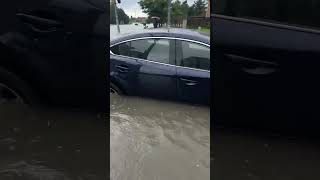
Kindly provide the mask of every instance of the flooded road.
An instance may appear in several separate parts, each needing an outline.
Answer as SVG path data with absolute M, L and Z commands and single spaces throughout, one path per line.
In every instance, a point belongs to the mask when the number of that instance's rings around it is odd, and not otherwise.
M 110 111 L 111 115 L 110 126 L 110 155 L 111 179 L 114 180 L 174 180 L 209 180 L 210 178 L 210 113 L 209 107 L 201 107 L 163 101 L 133 97 L 124 97 L 113 95 L 110 98 Z
M 213 142 L 214 149 L 213 150 L 214 159 L 213 164 L 213 179 L 217 180 L 221 179 L 230 180 L 299 180 L 301 179 L 316 180 L 320 179 L 320 148 L 319 137 L 306 137 L 289 133 L 253 132 L 240 129 L 230 130 L 232 129 L 214 129 Z
M 45 110 L 32 110 L 28 108 L 6 105 L 1 105 L 0 110 L 0 179 L 3 180 L 98 180 L 106 179 L 107 175 L 107 164 L 108 166 L 106 139 L 108 137 L 105 133 L 105 121 L 93 113 L 86 113 L 77 111 Z
M 151 24 L 147 24 L 148 28 L 146 29 L 145 30 L 143 25 L 139 23 L 138 25 L 130 24 L 120 25 L 120 35 L 117 31 L 117 26 L 115 25 L 110 25 L 110 40 L 111 40 L 122 35 L 134 32 L 143 32 L 152 31 L 153 29 L 153 25 Z
M 118 37 L 126 34 L 135 33 L 158 31 L 160 29 L 164 30 L 163 29 L 167 30 L 165 26 L 164 26 L 160 28 L 153 28 L 153 24 L 147 24 L 147 28 L 145 30 L 144 27 L 142 24 L 135 25 L 133 24 L 123 24 L 125 25 L 120 25 L 120 35 L 117 31 L 117 26 L 115 25 L 110 25 L 110 40 L 111 40 Z M 187 29 L 179 28 L 179 31 L 183 32 L 186 31 L 191 31 L 191 29 Z M 204 34 L 207 35 L 209 34 Z

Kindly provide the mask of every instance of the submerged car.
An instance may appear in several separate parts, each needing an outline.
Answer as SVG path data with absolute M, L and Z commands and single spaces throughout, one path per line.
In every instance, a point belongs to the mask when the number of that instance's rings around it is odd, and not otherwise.
M 210 104 L 210 37 L 196 32 L 183 30 L 171 29 L 170 32 L 163 30 L 151 31 L 143 33 L 126 35 L 111 41 L 110 46 L 110 93 L 114 93 L 128 95 L 149 97 L 170 100 L 183 101 L 195 104 Z

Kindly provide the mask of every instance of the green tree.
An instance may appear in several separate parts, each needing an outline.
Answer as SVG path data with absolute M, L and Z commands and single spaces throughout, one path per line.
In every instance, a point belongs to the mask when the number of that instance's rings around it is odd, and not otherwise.
M 203 0 L 196 0 L 193 5 L 189 8 L 189 13 L 188 11 L 189 16 L 204 16 L 205 14 L 206 9 L 207 1 Z
M 173 24 L 177 24 L 181 23 L 181 21 L 189 16 L 204 16 L 205 14 L 207 2 L 206 0 L 196 0 L 190 8 L 186 0 L 182 2 L 179 0 L 173 0 L 171 3 L 171 19 Z M 161 23 L 165 23 L 167 20 L 168 7 L 167 0 L 141 0 L 138 2 L 142 9 L 144 13 L 148 14 L 149 18 L 153 16 L 157 16 L 161 18 Z
M 167 17 L 168 9 L 167 0 L 141 0 L 138 2 L 141 7 L 144 13 L 148 14 L 149 17 L 155 16 L 160 17 L 161 24 L 167 21 Z
M 172 3 L 172 24 L 178 25 L 176 24 L 178 24 L 181 19 L 182 21 L 183 15 L 182 6 L 180 1 L 178 0 Z
M 187 0 L 185 0 L 181 5 L 182 15 L 183 13 L 183 18 L 187 18 L 188 16 L 189 6 L 187 2 Z
M 129 16 L 125 13 L 123 9 L 119 8 L 118 11 L 119 21 L 125 23 L 123 24 L 128 24 L 130 20 Z
M 128 24 L 130 20 L 129 16 L 125 13 L 123 9 L 119 8 L 117 8 L 118 15 L 119 21 L 120 24 L 121 22 L 125 24 Z M 110 7 L 110 24 L 116 24 L 115 11 L 115 7 L 116 6 L 112 5 Z

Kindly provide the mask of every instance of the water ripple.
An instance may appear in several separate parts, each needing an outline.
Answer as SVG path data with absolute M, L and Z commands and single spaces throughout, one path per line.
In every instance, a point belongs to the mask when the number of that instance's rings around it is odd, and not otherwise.
M 140 179 L 209 179 L 209 170 L 210 166 L 209 159 L 210 135 L 210 118 L 209 108 L 205 107 L 198 107 L 194 106 L 147 99 L 129 97 L 111 96 L 110 102 L 111 104 L 110 138 L 111 152 L 111 177 L 113 180 Z

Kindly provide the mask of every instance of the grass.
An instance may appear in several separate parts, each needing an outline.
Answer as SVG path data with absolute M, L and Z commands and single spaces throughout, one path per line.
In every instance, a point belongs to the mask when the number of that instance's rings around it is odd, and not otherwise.
M 198 29 L 194 28 L 188 27 L 188 29 L 195 31 L 202 32 L 200 33 L 210 34 L 210 28 L 208 27 L 201 27 L 200 31 Z
M 201 28 L 200 32 L 201 32 L 205 33 L 210 34 L 210 28 Z

